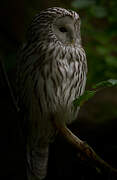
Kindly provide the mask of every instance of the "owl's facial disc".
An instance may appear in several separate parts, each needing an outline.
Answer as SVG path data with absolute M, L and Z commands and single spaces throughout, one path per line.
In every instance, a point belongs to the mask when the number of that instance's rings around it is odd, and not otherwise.
M 72 17 L 68 16 L 66 16 L 64 17 L 59 18 L 55 21 L 57 22 L 54 22 L 53 27 L 53 32 L 58 40 L 64 44 L 66 45 L 70 45 L 71 43 L 71 45 L 76 44 L 78 36 L 77 38 L 77 32 L 75 27 L 75 23 Z

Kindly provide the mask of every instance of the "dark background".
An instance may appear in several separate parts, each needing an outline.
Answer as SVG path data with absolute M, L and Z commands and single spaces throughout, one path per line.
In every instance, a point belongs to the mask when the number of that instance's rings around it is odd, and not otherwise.
M 115 0 L 108 1 L 104 0 L 55 0 L 57 1 L 51 0 L 50 1 L 44 0 L 5 0 L 1 2 L 0 11 L 0 56 L 4 62 L 8 76 L 13 88 L 15 88 L 15 77 L 17 56 L 16 56 L 18 49 L 23 42 L 25 42 L 25 33 L 28 25 L 35 14 L 41 10 L 49 7 L 56 6 L 73 9 L 79 13 L 82 21 L 82 25 L 81 30 L 83 47 L 85 48 L 87 56 L 89 73 L 88 71 L 87 89 L 90 89 L 92 85 L 98 82 L 109 79 L 117 79 L 117 1 Z M 78 120 L 70 126 L 70 129 L 83 140 L 90 144 L 100 156 L 112 165 L 117 168 L 117 144 L 116 140 L 117 132 L 117 88 L 106 88 L 99 92 L 81 108 Z M 14 108 L 7 86 L 4 79 L 3 74 L 0 69 L 0 167 L 0 179 L 17 180 L 24 180 L 26 179 L 24 139 L 23 140 L 19 126 L 21 118 Z M 107 174 L 99 174 L 93 167 L 89 167 L 87 163 L 83 163 L 78 160 L 76 151 L 67 143 L 62 138 L 58 136 L 55 141 L 50 147 L 49 165 L 47 179 L 77 179 L 81 180 L 114 179 Z

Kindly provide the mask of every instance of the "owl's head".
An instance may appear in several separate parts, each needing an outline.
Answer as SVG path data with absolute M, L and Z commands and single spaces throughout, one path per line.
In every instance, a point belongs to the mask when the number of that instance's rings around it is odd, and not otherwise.
M 80 31 L 79 27 L 80 25 L 79 19 L 78 17 L 77 21 L 72 17 L 67 15 L 62 17 L 61 17 L 54 21 L 52 25 L 52 30 L 55 35 L 57 40 L 66 45 L 70 45 L 70 44 L 72 45 L 81 43 L 80 42 L 80 33 L 79 35 Z
M 39 41 L 48 42 L 56 42 L 64 46 L 71 46 L 69 45 L 75 46 L 79 46 L 81 45 L 80 26 L 80 20 L 79 15 L 75 12 L 71 10 L 67 10 L 63 8 L 55 7 L 51 8 L 49 8 L 41 12 L 35 16 L 30 27 L 29 28 L 28 35 L 28 39 L 33 41 L 35 39 L 39 39 Z

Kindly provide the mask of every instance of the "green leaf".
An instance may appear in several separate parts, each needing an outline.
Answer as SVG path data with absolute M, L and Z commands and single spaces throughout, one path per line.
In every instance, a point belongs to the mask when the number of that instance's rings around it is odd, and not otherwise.
M 99 89 L 95 90 L 89 90 L 85 91 L 83 95 L 82 95 L 78 98 L 76 98 L 73 102 L 73 104 L 76 108 L 78 106 L 82 106 L 85 102 L 94 96 L 98 90 L 101 90 Z M 93 89 L 98 88 L 110 87 L 117 86 L 117 79 L 108 79 L 110 80 L 99 82 L 101 83 L 98 83 L 92 87 Z
M 110 79 L 107 81 L 111 84 L 111 88 L 113 86 L 117 86 L 117 79 Z
M 99 82 L 101 83 L 98 83 L 91 88 L 95 88 L 94 89 L 96 88 L 109 87 L 117 86 L 117 79 L 108 79 L 110 80 Z
M 73 104 L 76 108 L 78 106 L 82 106 L 85 102 L 96 94 L 96 90 L 90 90 L 92 91 L 86 90 L 88 91 L 85 91 L 83 95 L 82 95 L 78 98 L 73 101 Z

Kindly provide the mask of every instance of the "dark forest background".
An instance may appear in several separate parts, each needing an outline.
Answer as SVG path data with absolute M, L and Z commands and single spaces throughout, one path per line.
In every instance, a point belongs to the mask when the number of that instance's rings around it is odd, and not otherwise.
M 51 1 L 43 0 L 4 0 L 0 6 L 0 57 L 4 62 L 7 73 L 12 87 L 15 88 L 17 52 L 20 46 L 25 40 L 25 32 L 33 16 L 41 10 L 49 7 L 56 6 L 73 9 L 79 13 L 82 21 L 81 31 L 83 47 L 84 47 L 87 55 L 88 65 L 88 69 L 87 90 L 94 84 L 101 81 L 109 79 L 117 79 L 117 1 L 115 0 L 108 1 L 104 0 L 49 0 Z M 71 130 L 82 139 L 91 145 L 99 155 L 113 166 L 117 168 L 117 144 L 116 140 L 117 134 L 117 88 L 106 88 L 99 92 L 81 108 L 78 119 L 74 124 L 70 125 Z M 0 179 L 17 180 L 26 180 L 25 163 L 25 155 L 24 142 L 19 129 L 20 118 L 13 106 L 7 86 L 4 80 L 3 74 L 0 70 L 0 167 Z M 111 179 L 108 174 L 100 174 L 96 169 L 78 161 L 75 150 L 60 137 L 58 136 L 55 141 L 50 147 L 49 165 L 47 179 L 68 179 L 91 180 L 96 180 L 101 179 L 106 180 Z

